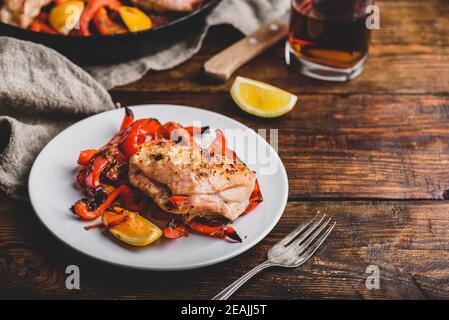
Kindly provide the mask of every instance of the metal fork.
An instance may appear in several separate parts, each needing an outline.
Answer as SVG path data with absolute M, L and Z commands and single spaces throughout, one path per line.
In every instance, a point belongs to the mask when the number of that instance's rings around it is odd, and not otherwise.
M 326 239 L 334 228 L 336 223 L 329 225 L 331 218 L 324 221 L 326 215 L 322 215 L 318 212 L 316 216 L 309 219 L 299 226 L 284 238 L 274 245 L 268 252 L 268 259 L 245 274 L 215 296 L 212 300 L 226 300 L 238 289 L 251 278 L 258 273 L 266 268 L 276 266 L 294 268 L 298 267 L 307 261 L 316 251 Z M 318 240 L 314 240 L 319 236 Z

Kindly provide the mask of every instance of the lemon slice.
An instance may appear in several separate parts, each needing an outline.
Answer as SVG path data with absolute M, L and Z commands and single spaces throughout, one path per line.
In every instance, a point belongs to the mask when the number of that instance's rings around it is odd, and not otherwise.
M 117 238 L 126 243 L 135 246 L 145 246 L 151 244 L 162 236 L 162 231 L 155 225 L 137 213 L 125 210 L 120 208 L 119 210 L 123 210 L 124 211 L 109 212 L 105 212 L 102 217 L 102 221 L 105 226 L 109 226 L 108 231 Z M 126 220 L 116 224 L 113 222 L 119 220 L 126 215 Z
M 266 118 L 272 118 L 281 116 L 292 110 L 295 106 L 298 100 L 297 96 L 276 87 L 254 80 L 242 77 L 237 77 L 233 84 L 230 93 L 236 104 L 243 110 L 253 115 Z

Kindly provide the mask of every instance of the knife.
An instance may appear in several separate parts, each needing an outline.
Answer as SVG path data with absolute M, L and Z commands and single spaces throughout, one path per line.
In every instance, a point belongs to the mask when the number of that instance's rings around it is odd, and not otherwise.
M 276 19 L 265 25 L 252 34 L 232 45 L 208 60 L 204 65 L 205 75 L 214 81 L 224 82 L 229 79 L 236 70 L 249 61 L 278 42 L 278 41 L 287 36 L 289 27 L 288 26 L 289 13 L 280 18 Z

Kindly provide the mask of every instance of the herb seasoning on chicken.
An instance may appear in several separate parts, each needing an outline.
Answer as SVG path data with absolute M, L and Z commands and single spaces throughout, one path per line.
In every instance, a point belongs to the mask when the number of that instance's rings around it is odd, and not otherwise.
M 220 137 L 218 137 L 209 150 L 204 150 L 194 143 L 183 144 L 169 141 L 163 144 L 154 141 L 146 144 L 131 158 L 129 168 L 129 180 L 133 185 L 148 195 L 164 210 L 172 213 L 186 215 L 187 221 L 196 216 L 222 216 L 232 221 L 238 218 L 248 207 L 250 197 L 254 188 L 256 179 L 256 175 L 237 159 L 233 159 L 226 154 L 219 151 Z

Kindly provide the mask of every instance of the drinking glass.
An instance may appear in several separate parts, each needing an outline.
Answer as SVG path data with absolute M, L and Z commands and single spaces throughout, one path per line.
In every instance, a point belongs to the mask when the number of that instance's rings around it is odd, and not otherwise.
M 292 8 L 290 20 L 289 35 L 286 47 L 286 61 L 288 65 L 309 77 L 330 81 L 347 81 L 353 79 L 361 74 L 364 68 L 368 53 L 371 31 L 366 21 L 369 16 L 369 6 L 373 5 L 374 0 L 292 0 Z

